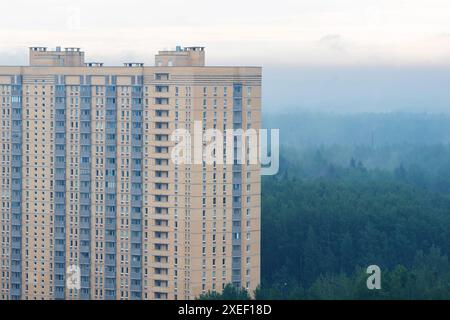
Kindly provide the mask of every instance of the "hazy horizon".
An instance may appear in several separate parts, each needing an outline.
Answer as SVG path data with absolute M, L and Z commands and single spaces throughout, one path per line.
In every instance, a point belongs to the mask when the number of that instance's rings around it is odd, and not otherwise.
M 85 51 L 87 61 L 100 61 L 108 65 L 120 65 L 126 61 L 138 61 L 153 66 L 153 56 L 159 50 L 177 46 L 199 45 L 207 47 L 207 65 L 254 65 L 263 67 L 263 110 L 268 113 L 301 110 L 328 112 L 449 112 L 450 96 L 448 92 L 450 77 L 450 3 L 443 0 L 429 0 L 425 5 L 419 0 L 404 1 L 370 0 L 321 0 L 241 1 L 233 0 L 220 4 L 204 0 L 186 2 L 181 0 L 143 2 L 135 0 L 125 2 L 100 0 L 95 1 L 47 0 L 32 3 L 18 0 L 3 5 L 0 15 L 0 65 L 28 65 L 28 46 L 79 46 Z

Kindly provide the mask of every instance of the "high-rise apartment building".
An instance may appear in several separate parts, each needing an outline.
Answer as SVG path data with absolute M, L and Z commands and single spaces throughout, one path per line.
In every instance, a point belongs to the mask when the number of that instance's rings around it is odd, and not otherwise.
M 260 167 L 253 163 L 176 163 L 172 152 L 176 143 L 170 136 L 177 129 L 184 129 L 193 134 L 195 125 L 199 124 L 202 132 L 209 129 L 259 129 L 261 109 L 261 69 L 257 67 L 205 67 L 205 53 L 202 47 L 177 48 L 173 51 L 161 51 L 155 58 L 155 66 L 148 67 L 140 63 L 126 63 L 121 67 L 84 62 L 84 53 L 78 48 L 57 48 L 52 52 L 44 47 L 31 47 L 29 66 L 0 66 L 0 197 L 0 299 L 191 299 L 208 290 L 220 291 L 225 284 L 232 283 L 253 291 L 260 281 Z

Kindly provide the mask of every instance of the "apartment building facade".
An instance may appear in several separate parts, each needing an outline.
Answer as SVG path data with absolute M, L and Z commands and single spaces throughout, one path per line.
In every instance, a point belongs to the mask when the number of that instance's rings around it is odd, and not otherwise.
M 192 299 L 209 290 L 219 291 L 228 283 L 254 290 L 260 281 L 260 168 L 258 164 L 244 163 L 175 163 L 171 155 L 176 142 L 170 138 L 175 129 L 184 129 L 192 133 L 196 124 L 201 124 L 203 132 L 208 129 L 259 129 L 261 125 L 261 67 L 205 67 L 205 52 L 203 47 L 178 48 L 173 51 L 161 51 L 155 57 L 155 66 L 148 67 L 140 63 L 126 63 L 122 66 L 106 66 L 97 62 L 85 63 L 84 53 L 78 48 L 57 48 L 51 51 L 44 47 L 31 47 L 29 66 L 0 66 L 0 73 L 0 173 L 1 177 L 0 190 L 0 299 Z

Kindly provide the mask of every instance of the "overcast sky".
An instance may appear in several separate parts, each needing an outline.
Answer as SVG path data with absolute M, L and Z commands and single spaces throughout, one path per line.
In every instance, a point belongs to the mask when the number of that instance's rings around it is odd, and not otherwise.
M 278 92 L 273 89 L 281 86 L 284 76 L 292 77 L 297 69 L 302 75 L 302 68 L 343 67 L 347 68 L 366 67 L 433 68 L 433 72 L 428 72 L 428 83 L 436 81 L 440 105 L 446 106 L 447 100 L 442 100 L 448 89 L 441 76 L 433 77 L 439 73 L 435 68 L 450 66 L 450 0 L 229 0 L 225 1 L 205 0 L 155 0 L 147 1 L 127 0 L 123 1 L 107 0 L 45 0 L 33 1 L 15 0 L 2 3 L 0 13 L 0 64 L 27 64 L 27 46 L 78 46 L 86 50 L 86 60 L 115 64 L 131 60 L 152 65 L 154 53 L 160 49 L 172 48 L 178 45 L 201 45 L 207 47 L 207 64 L 212 65 L 261 65 L 267 70 L 268 102 L 276 101 Z M 379 82 L 380 86 L 406 95 L 384 103 L 393 105 L 418 92 L 408 92 L 407 88 L 392 89 L 392 85 L 401 85 L 403 79 L 401 69 L 397 84 L 383 77 L 383 73 L 377 73 L 375 79 L 368 78 L 371 87 L 361 88 L 365 93 Z M 322 69 L 315 75 L 313 69 L 308 69 L 307 75 L 317 80 L 310 82 L 300 79 L 306 93 L 322 92 L 330 89 L 330 75 Z M 340 90 L 339 99 L 342 104 L 353 103 L 342 92 L 351 92 L 350 83 L 359 83 L 372 74 L 361 72 L 345 73 L 345 68 L 340 71 L 348 81 L 337 86 Z M 404 73 L 406 81 L 411 80 L 420 83 L 421 73 Z M 289 97 L 298 91 L 294 82 L 281 88 L 289 93 Z M 291 99 L 284 104 L 296 105 L 295 101 Z M 378 101 L 383 108 L 383 96 Z
M 153 53 L 160 48 L 170 48 L 178 44 L 207 46 L 209 62 L 213 64 L 303 65 L 418 64 L 433 65 L 450 64 L 450 2 L 446 0 L 282 0 L 275 1 L 249 0 L 214 1 L 210 0 L 157 0 L 147 1 L 127 0 L 123 1 L 105 0 L 47 0 L 33 1 L 15 0 L 3 3 L 0 12 L 0 49 L 3 53 L 0 59 L 1 63 L 22 62 L 27 58 L 23 48 L 33 45 L 64 46 L 80 46 L 86 50 L 88 58 L 113 63 L 121 63 L 124 59 L 135 58 L 148 63 L 153 63 Z

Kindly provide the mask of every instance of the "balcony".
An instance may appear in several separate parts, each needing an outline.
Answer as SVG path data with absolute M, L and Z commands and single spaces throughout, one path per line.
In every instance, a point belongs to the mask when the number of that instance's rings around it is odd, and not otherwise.
M 169 79 L 169 74 L 167 73 L 155 73 L 155 80 L 160 81 L 168 81 Z

